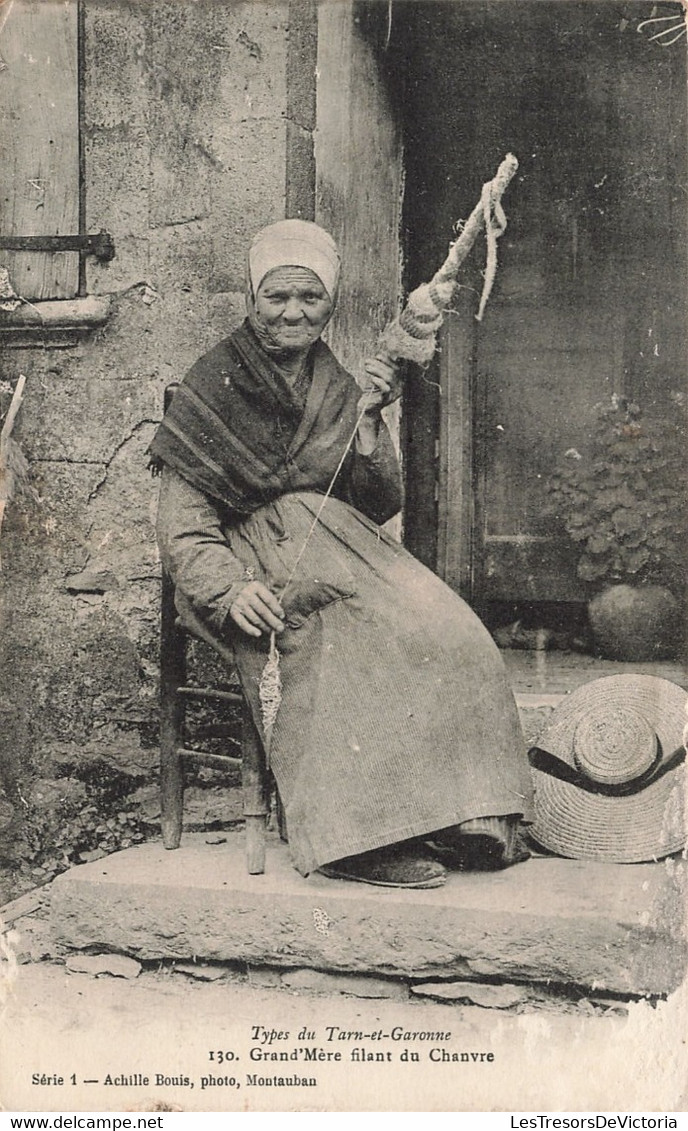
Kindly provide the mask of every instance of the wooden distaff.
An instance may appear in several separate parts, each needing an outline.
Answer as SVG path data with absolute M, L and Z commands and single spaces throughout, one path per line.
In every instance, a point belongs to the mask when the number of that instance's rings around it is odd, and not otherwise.
M 7 503 L 12 499 L 16 487 L 24 482 L 28 473 L 28 464 L 19 447 L 10 436 L 23 398 L 23 392 L 26 379 L 23 373 L 18 379 L 7 414 L 0 433 L 0 533 Z M 0 558 L 0 572 L 2 567 Z
M 379 356 L 386 355 L 390 360 L 407 359 L 423 365 L 430 361 L 436 349 L 436 336 L 454 293 L 459 269 L 484 226 L 487 238 L 487 262 L 482 296 L 476 319 L 481 320 L 494 280 L 497 264 L 496 241 L 506 228 L 506 220 L 501 203 L 502 195 L 519 167 L 515 155 L 508 154 L 500 165 L 494 178 L 483 186 L 480 201 L 476 205 L 455 242 L 451 245 L 446 259 L 429 283 L 424 283 L 410 294 L 400 315 L 387 326 L 379 340 Z

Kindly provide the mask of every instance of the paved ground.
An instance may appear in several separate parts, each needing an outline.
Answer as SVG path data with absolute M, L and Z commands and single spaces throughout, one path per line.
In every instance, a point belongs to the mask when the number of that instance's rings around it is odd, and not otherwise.
M 668 662 L 626 663 L 599 659 L 586 654 L 553 650 L 547 651 L 505 649 L 501 651 L 517 699 L 523 695 L 550 696 L 557 698 L 589 681 L 606 676 L 621 674 L 644 674 L 666 679 L 688 689 L 688 672 L 682 664 Z

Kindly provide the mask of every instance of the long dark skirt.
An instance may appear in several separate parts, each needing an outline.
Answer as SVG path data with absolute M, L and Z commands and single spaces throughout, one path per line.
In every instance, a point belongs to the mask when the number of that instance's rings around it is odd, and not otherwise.
M 283 697 L 269 743 L 270 762 L 285 810 L 289 842 L 295 866 L 304 874 L 338 858 L 420 836 L 474 817 L 518 813 L 531 820 L 531 783 L 518 716 L 501 657 L 486 629 L 462 599 L 357 510 L 335 499 L 328 500 L 283 600 L 288 626 L 278 637 Z M 254 575 L 280 594 L 323 497 L 312 492 L 284 496 L 226 532 L 232 551 Z M 258 728 L 262 727 L 258 688 L 267 653 L 267 640 L 248 637 L 238 630 L 215 646 L 224 654 L 230 642 Z

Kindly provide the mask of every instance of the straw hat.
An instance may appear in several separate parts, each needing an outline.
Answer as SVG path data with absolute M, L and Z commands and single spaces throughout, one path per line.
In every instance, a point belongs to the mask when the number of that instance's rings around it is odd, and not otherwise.
M 571 693 L 557 706 L 538 742 L 529 752 L 535 787 L 535 821 L 529 833 L 544 847 L 564 857 L 597 859 L 629 863 L 659 859 L 684 848 L 687 839 L 684 819 L 685 759 L 682 732 L 685 721 L 686 691 L 666 680 L 642 675 L 618 675 L 594 680 Z

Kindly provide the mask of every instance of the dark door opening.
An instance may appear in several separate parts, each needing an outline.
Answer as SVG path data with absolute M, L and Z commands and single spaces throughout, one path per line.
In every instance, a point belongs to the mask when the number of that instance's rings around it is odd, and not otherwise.
M 620 392 L 638 399 L 647 413 L 661 417 L 677 410 L 671 396 L 683 388 L 686 351 L 686 201 L 685 42 L 663 48 L 635 29 L 651 12 L 651 4 L 555 0 L 457 0 L 400 4 L 397 17 L 405 22 L 408 50 L 405 97 L 407 284 L 411 287 L 432 274 L 444 256 L 456 219 L 467 217 L 487 179 L 508 150 L 519 156 L 520 170 L 504 201 L 510 225 L 500 244 L 500 268 L 484 323 L 474 322 L 484 254 L 479 248 L 443 333 L 442 350 L 434 367 L 407 388 L 404 411 L 407 500 L 404 537 L 410 549 L 474 604 L 582 601 L 570 545 L 543 515 L 547 481 L 562 451 L 587 449 L 594 406 Z

